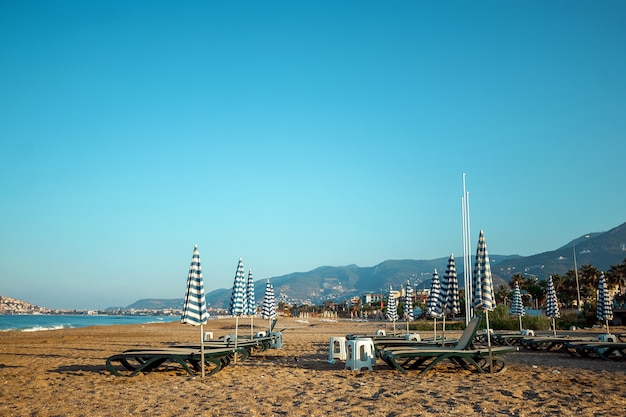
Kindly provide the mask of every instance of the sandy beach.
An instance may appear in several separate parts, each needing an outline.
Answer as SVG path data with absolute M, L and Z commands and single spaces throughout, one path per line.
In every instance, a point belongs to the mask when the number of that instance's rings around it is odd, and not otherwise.
M 277 329 L 283 328 L 283 348 L 260 353 L 206 378 L 190 377 L 179 365 L 171 365 L 154 372 L 130 378 L 113 376 L 105 369 L 105 358 L 129 348 L 162 346 L 174 343 L 194 343 L 199 340 L 199 328 L 173 323 L 93 327 L 28 333 L 12 331 L 0 333 L 0 416 L 127 416 L 138 415 L 161 416 L 316 416 L 329 415 L 352 416 L 432 416 L 436 415 L 525 416 L 626 416 L 626 362 L 609 362 L 598 359 L 575 358 L 565 353 L 521 351 L 506 355 L 510 368 L 501 374 L 491 375 L 471 373 L 452 366 L 439 366 L 422 378 L 417 372 L 402 374 L 379 361 L 372 371 L 345 371 L 343 362 L 327 363 L 329 338 L 350 333 L 372 333 L 386 324 L 379 322 L 326 321 L 311 319 L 306 321 L 289 318 L 279 318 Z M 213 332 L 216 337 L 234 332 L 234 319 L 211 320 L 204 330 Z M 240 319 L 240 332 L 250 332 L 249 319 Z M 262 330 L 267 322 L 256 319 L 255 330 Z

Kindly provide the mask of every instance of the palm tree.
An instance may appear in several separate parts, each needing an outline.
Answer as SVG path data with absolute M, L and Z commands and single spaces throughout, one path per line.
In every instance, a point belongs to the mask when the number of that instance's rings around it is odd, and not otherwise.
M 589 264 L 585 264 L 580 268 L 579 273 L 581 295 L 581 299 L 585 301 L 590 300 L 596 299 L 597 295 L 597 289 L 600 272 L 595 266 Z
M 515 283 L 517 282 L 520 289 L 520 290 L 523 289 L 524 284 L 525 280 L 523 275 L 519 273 L 515 273 L 511 278 L 509 282 L 509 287 L 512 289 L 516 288 L 515 287 Z
M 574 280 L 571 280 L 569 277 L 558 274 L 553 274 L 552 276 L 553 284 L 559 300 L 564 306 L 572 305 L 577 296 L 576 288 Z
M 617 288 L 617 295 L 622 295 L 626 286 L 626 258 L 621 264 L 612 265 L 609 270 L 605 273 L 605 277 L 607 280 L 608 289 L 612 290 Z

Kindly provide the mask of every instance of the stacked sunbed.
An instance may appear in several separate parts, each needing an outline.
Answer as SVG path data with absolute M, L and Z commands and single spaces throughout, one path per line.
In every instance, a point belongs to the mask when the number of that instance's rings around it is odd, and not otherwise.
M 106 367 L 108 371 L 117 376 L 134 376 L 140 373 L 151 372 L 167 363 L 179 364 L 189 375 L 193 376 L 201 370 L 203 358 L 205 367 L 205 376 L 215 374 L 233 362 L 241 362 L 245 360 L 254 352 L 261 352 L 274 347 L 282 347 L 282 336 L 281 331 L 276 332 L 272 331 L 276 321 L 274 321 L 269 332 L 246 337 L 224 337 L 220 339 L 205 341 L 202 346 L 198 344 L 183 344 L 154 348 L 144 348 L 130 349 L 106 359 Z

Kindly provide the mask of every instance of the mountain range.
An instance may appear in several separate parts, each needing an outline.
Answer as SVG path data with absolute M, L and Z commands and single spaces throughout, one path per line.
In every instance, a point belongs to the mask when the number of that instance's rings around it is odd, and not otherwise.
M 408 281 L 417 289 L 429 288 L 434 268 L 442 276 L 446 269 L 448 257 L 429 260 L 388 260 L 372 267 L 362 267 L 351 265 L 335 267 L 323 266 L 307 272 L 296 272 L 281 276 L 270 278 L 277 300 L 300 305 L 305 304 L 318 305 L 326 301 L 341 301 L 370 292 L 377 293 L 385 292 L 391 285 L 395 290 Z M 585 234 L 555 250 L 529 256 L 509 255 L 490 255 L 492 273 L 495 287 L 507 283 L 513 274 L 532 275 L 543 281 L 553 274 L 564 274 L 569 270 L 574 269 L 574 252 L 578 268 L 586 264 L 590 264 L 601 270 L 607 270 L 613 265 L 622 263 L 626 258 L 626 222 L 606 232 Z M 183 299 L 159 300 L 150 299 L 138 301 L 127 308 L 143 309 L 168 308 L 181 308 Z M 207 306 L 214 308 L 228 308 L 231 292 L 231 288 L 215 290 L 206 294 Z M 267 281 L 263 279 L 255 282 L 255 297 L 258 304 L 262 299 Z M 456 259 L 456 268 L 460 286 L 463 287 L 463 267 L 462 256 Z

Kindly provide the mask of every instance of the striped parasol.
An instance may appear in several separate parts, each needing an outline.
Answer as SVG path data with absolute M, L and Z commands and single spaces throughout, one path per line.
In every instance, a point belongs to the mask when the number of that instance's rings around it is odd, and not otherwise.
M 547 317 L 552 318 L 553 322 L 553 327 L 554 337 L 556 337 L 556 318 L 560 318 L 560 314 L 557 297 L 552 278 L 550 275 L 548 282 L 546 300 L 546 313 Z
M 598 281 L 598 287 L 597 310 L 597 317 L 599 321 L 605 322 L 606 326 L 606 330 L 607 334 L 610 334 L 609 329 L 609 321 L 613 319 L 613 313 L 607 285 L 605 277 L 603 272 L 602 272 Z
M 474 283 L 473 287 L 474 289 L 473 308 L 485 311 L 487 341 L 489 352 L 489 358 L 490 372 L 492 372 L 492 362 L 491 343 L 489 317 L 488 312 L 494 310 L 496 305 L 494 295 L 493 284 L 493 280 L 490 267 L 490 262 L 483 230 L 480 230 L 479 239 L 477 246 L 477 251 L 473 273 Z
M 441 288 L 437 270 L 436 268 L 433 273 L 428 301 L 427 300 L 427 305 L 426 316 L 434 319 L 434 337 L 436 340 L 437 332 L 437 318 L 441 317 L 442 313 L 440 301 L 440 296 Z
M 404 309 L 403 316 L 407 323 L 407 334 L 409 331 L 409 322 L 414 320 L 413 307 L 413 290 L 408 280 L 405 289 Z
M 181 323 L 188 324 L 196 326 L 200 325 L 201 345 L 201 355 L 204 359 L 204 346 L 203 327 L 206 323 L 208 318 L 202 274 L 200 256 L 198 246 L 195 244 L 187 281 L 187 286 L 181 319 Z M 205 364 L 203 359 L 201 365 L 202 377 L 205 377 Z
M 231 299 L 229 309 L 229 314 L 236 316 L 235 343 L 235 348 L 237 347 L 238 327 L 238 319 L 240 315 L 244 314 L 245 285 L 244 268 L 242 259 L 240 258 L 238 263 L 231 295 Z
M 395 323 L 399 318 L 397 310 L 397 305 L 396 300 L 393 293 L 392 287 L 390 285 L 388 296 L 388 302 L 386 316 L 387 320 L 392 321 L 393 323 L 394 335 L 395 333 Z
M 440 299 L 439 303 L 441 306 L 443 319 L 442 330 L 443 328 L 442 340 L 445 344 L 445 323 L 446 315 L 450 313 L 453 317 L 460 313 L 460 307 L 458 281 L 456 271 L 454 255 L 452 253 L 449 258 L 445 274 L 441 283 Z
M 446 271 L 442 284 L 441 297 L 445 304 L 442 304 L 444 308 L 444 312 L 454 316 L 458 315 L 460 312 L 459 292 L 458 281 L 455 264 L 455 259 L 452 253 L 449 258 Z
M 521 294 L 518 283 L 516 280 L 513 295 L 512 302 L 509 313 L 510 315 L 519 316 L 520 333 L 523 329 L 522 318 L 525 314 L 525 310 L 523 304 Z
M 229 314 L 235 316 L 241 316 L 244 312 L 245 283 L 243 262 L 240 257 L 237 268 L 234 280 L 229 308 Z
M 246 291 L 246 299 L 244 312 L 243 314 L 250 316 L 251 320 L 251 334 L 254 334 L 254 317 L 256 313 L 255 291 L 254 286 L 253 275 L 251 269 L 249 269 Z
M 433 273 L 428 301 L 426 315 L 435 319 L 441 317 L 442 311 L 441 307 L 440 300 L 441 287 L 437 270 L 436 268 Z
M 274 291 L 273 287 L 268 278 L 266 285 L 265 292 L 262 305 L 262 311 L 261 315 L 263 319 L 269 319 L 270 321 L 276 317 L 276 311 Z

